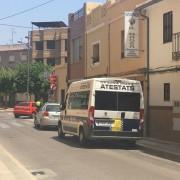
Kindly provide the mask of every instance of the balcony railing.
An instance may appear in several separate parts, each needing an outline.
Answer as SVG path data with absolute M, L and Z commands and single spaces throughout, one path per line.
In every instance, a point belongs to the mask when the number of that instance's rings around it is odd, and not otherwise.
M 176 33 L 174 33 L 173 36 L 172 51 L 172 59 L 175 60 L 180 60 L 180 32 Z

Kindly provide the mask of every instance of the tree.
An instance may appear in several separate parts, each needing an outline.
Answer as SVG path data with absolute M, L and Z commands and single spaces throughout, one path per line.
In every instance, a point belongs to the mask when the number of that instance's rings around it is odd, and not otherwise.
M 50 88 L 49 75 L 52 69 L 52 67 L 47 65 L 45 65 L 42 63 L 34 63 L 31 65 L 30 72 L 31 72 L 30 79 L 30 92 L 34 94 L 36 98 L 44 97 L 44 99 L 47 99 L 48 93 Z
M 36 99 L 42 97 L 46 99 L 47 99 L 48 92 L 50 87 L 49 80 L 46 75 L 50 74 L 51 70 L 51 67 L 42 63 L 34 63 L 29 65 L 29 92 L 30 94 L 34 94 Z M 16 70 L 15 81 L 16 87 L 16 91 L 22 93 L 27 92 L 28 65 L 20 65 Z
M 3 105 L 7 106 L 7 97 L 11 94 L 15 92 L 15 82 L 14 84 L 15 71 L 9 68 L 2 68 L 4 67 L 0 68 L 0 94 L 5 97 L 5 102 L 4 102 L 5 104 Z

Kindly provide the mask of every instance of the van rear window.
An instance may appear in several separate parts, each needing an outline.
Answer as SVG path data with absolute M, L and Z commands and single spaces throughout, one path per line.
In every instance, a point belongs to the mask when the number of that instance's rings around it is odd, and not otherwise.
M 60 112 L 60 106 L 58 105 L 47 105 L 46 107 L 46 111 L 51 112 Z
M 136 93 L 120 92 L 101 91 L 95 91 L 95 109 L 98 110 L 102 110 L 119 111 L 130 111 L 139 112 L 140 110 L 140 93 Z

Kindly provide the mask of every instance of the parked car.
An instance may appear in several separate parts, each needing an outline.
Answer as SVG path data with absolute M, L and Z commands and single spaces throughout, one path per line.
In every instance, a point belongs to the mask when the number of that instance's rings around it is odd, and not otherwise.
M 34 124 L 36 128 L 42 128 L 46 126 L 52 126 L 57 127 L 59 118 L 60 116 L 60 104 L 56 103 L 45 103 L 36 114 L 34 117 Z
M 35 103 L 36 102 L 30 101 L 28 102 L 21 102 L 17 103 L 14 107 L 13 113 L 14 113 L 15 118 L 18 118 L 20 116 L 28 116 L 33 117 L 35 114 L 37 109 Z

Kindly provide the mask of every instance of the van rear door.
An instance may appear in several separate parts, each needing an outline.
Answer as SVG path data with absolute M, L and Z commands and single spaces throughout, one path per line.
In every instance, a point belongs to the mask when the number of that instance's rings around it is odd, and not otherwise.
M 95 93 L 95 106 L 94 119 L 95 123 L 94 124 L 94 128 L 97 130 L 120 131 L 125 131 L 134 132 L 138 131 L 139 126 L 140 112 L 140 93 L 130 92 L 110 91 L 104 91 L 96 90 Z

